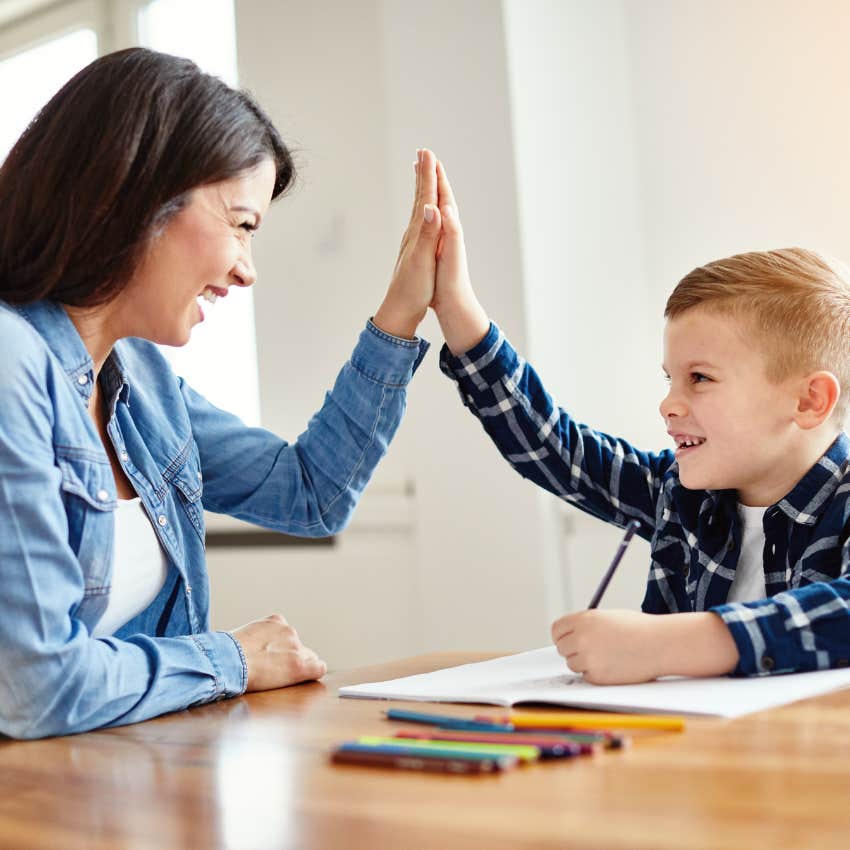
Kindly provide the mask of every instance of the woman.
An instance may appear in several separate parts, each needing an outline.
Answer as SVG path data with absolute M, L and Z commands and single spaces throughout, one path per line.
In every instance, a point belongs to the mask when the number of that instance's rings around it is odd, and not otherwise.
M 226 297 L 229 287 L 255 283 L 250 243 L 272 200 L 282 195 L 295 177 L 290 153 L 257 103 L 183 59 L 133 48 L 103 57 L 82 70 L 48 103 L 18 141 L 0 170 L 0 541 L 0 584 L 4 590 L 0 626 L 0 734 L 29 739 L 135 722 L 187 706 L 320 677 L 327 668 L 278 614 L 226 633 L 209 630 L 203 508 L 224 513 L 282 532 L 310 536 L 330 535 L 342 529 L 403 416 L 406 385 L 428 347 L 414 333 L 433 295 L 436 245 L 440 229 L 434 155 L 420 151 L 413 213 L 387 295 L 307 430 L 293 446 L 214 407 L 173 374 L 154 344 L 184 345 L 203 314 L 199 301 Z

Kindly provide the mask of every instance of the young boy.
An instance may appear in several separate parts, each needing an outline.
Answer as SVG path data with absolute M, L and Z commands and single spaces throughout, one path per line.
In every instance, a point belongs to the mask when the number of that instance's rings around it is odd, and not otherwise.
M 652 559 L 642 611 L 589 610 L 564 616 L 552 625 L 552 638 L 572 669 L 598 684 L 641 682 L 665 675 L 758 675 L 846 666 L 850 657 L 850 440 L 842 429 L 850 392 L 850 285 L 842 272 L 814 252 L 798 249 L 742 254 L 695 269 L 680 282 L 667 302 L 663 366 L 671 388 L 659 407 L 676 449 L 649 454 L 576 422 L 552 401 L 534 370 L 514 350 L 477 301 L 469 281 L 461 231 L 450 187 L 441 166 L 438 173 L 443 232 L 434 303 L 447 344 L 441 355 L 441 370 L 456 382 L 465 405 L 476 415 L 503 455 L 520 474 L 593 515 L 622 527 L 633 517 L 641 522 L 640 534 L 650 541 Z

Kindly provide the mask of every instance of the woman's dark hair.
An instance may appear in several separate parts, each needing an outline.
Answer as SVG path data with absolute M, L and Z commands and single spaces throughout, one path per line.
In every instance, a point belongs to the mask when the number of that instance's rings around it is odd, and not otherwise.
M 136 47 L 102 56 L 80 71 L 44 106 L 17 142 L 0 168 L 0 298 L 13 303 L 27 303 L 46 298 L 74 306 L 94 306 L 112 300 L 129 281 L 152 237 L 183 207 L 191 189 L 237 176 L 269 157 L 277 169 L 273 198 L 282 194 L 295 179 L 293 158 L 271 122 L 252 97 L 203 72 L 189 60 Z

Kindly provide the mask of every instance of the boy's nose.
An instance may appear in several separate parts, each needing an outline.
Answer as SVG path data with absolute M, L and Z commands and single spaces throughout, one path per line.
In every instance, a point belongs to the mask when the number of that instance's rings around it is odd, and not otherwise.
M 687 412 L 684 404 L 681 400 L 676 398 L 671 389 L 662 400 L 659 406 L 659 411 L 662 417 L 665 421 L 672 417 L 681 417 Z

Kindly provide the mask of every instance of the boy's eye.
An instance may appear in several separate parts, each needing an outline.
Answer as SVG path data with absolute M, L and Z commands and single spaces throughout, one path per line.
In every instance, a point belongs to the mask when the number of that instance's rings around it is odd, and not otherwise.
M 251 222 L 244 222 L 238 226 L 242 229 L 248 233 L 253 237 L 256 231 L 256 226 Z

